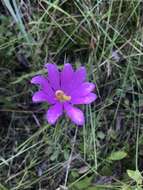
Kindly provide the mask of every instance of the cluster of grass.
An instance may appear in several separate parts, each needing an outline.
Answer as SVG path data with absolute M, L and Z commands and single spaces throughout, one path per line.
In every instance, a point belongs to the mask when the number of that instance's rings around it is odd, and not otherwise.
M 0 4 L 0 72 L 1 70 L 0 79 L 0 190 L 63 190 L 67 189 L 74 190 L 142 190 L 143 150 L 143 123 L 143 51 L 143 41 L 142 37 L 143 23 L 143 2 L 139 0 L 44 0 L 29 1 L 31 0 L 3 0 Z M 88 75 L 88 80 L 96 84 L 96 92 L 98 96 L 98 100 L 94 103 L 88 106 L 83 106 L 86 122 L 84 128 L 78 128 L 71 123 L 66 117 L 62 117 L 58 122 L 55 127 L 48 125 L 44 118 L 44 114 L 49 105 L 42 104 L 33 104 L 31 99 L 32 95 L 36 88 L 31 85 L 29 81 L 36 74 L 41 73 L 46 74 L 42 66 L 47 62 L 54 62 L 61 68 L 65 62 L 70 62 L 76 68 L 83 64 L 86 67 Z

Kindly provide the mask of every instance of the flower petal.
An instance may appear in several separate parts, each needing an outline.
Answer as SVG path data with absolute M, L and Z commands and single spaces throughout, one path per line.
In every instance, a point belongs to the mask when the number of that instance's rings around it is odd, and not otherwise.
M 31 81 L 32 84 L 36 84 L 43 85 L 46 83 L 48 83 L 48 81 L 45 77 L 41 75 L 36 75 L 38 76 L 34 76 Z
M 85 96 L 90 93 L 90 92 L 94 90 L 95 86 L 93 83 L 85 82 L 83 83 L 77 88 L 73 90 L 72 91 L 70 94 L 72 97 L 80 97 Z
M 86 77 L 86 71 L 85 67 L 81 67 L 75 71 L 73 77 L 72 81 L 69 83 L 67 91 L 69 93 L 73 90 L 77 88 L 85 81 Z
M 65 103 L 64 108 L 66 112 L 68 117 L 76 124 L 79 125 L 83 125 L 84 123 L 84 117 L 83 112 L 79 109 L 75 107 L 74 107 L 71 105 L 67 103 Z
M 47 102 L 51 104 L 54 104 L 56 102 L 56 98 L 55 100 L 53 96 L 50 96 L 43 91 L 39 91 L 35 93 L 34 94 L 32 98 L 32 101 L 35 102 Z
M 60 89 L 60 74 L 56 65 L 54 64 L 49 63 L 45 65 L 45 69 L 46 67 L 48 71 L 48 79 L 50 83 L 54 90 L 56 90 Z
M 81 83 L 85 81 L 86 77 L 86 71 L 85 67 L 81 67 L 75 71 L 74 76 L 74 81 L 80 82 Z
M 51 87 L 49 83 L 47 78 L 43 76 L 39 75 L 34 77 L 33 77 L 31 81 L 32 84 L 36 84 L 40 85 L 43 91 L 44 91 L 49 95 L 50 95 L 54 96 L 54 92 Z
M 97 96 L 97 95 L 93 93 L 89 93 L 88 95 L 81 97 L 76 97 L 72 98 L 71 103 L 74 104 L 89 104 L 96 100 Z
M 71 81 L 73 77 L 74 72 L 72 67 L 71 64 L 67 63 L 68 64 L 65 64 L 63 69 L 61 73 L 61 86 L 62 90 L 66 91 L 67 87 L 68 89 L 69 84 Z
M 54 124 L 58 118 L 62 115 L 63 111 L 63 105 L 60 103 L 56 103 L 56 104 L 50 107 L 46 114 L 46 118 L 47 120 L 50 124 Z

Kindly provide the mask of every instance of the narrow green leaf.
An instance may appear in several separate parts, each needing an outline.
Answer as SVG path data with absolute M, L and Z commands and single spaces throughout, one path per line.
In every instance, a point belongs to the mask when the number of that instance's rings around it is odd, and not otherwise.
M 128 176 L 132 179 L 138 184 L 142 184 L 142 180 L 143 178 L 139 170 L 127 170 L 127 172 Z
M 89 177 L 85 177 L 84 179 L 76 183 L 75 186 L 76 188 L 80 189 L 84 190 L 82 189 L 87 189 L 91 184 L 91 179 L 93 178 Z
M 108 159 L 113 161 L 117 160 L 121 160 L 126 157 L 127 157 L 127 153 L 124 151 L 115 151 L 117 152 L 112 152 L 110 156 L 109 155 Z
M 25 27 L 23 23 L 21 13 L 15 0 L 12 0 L 13 4 L 13 6 L 12 5 L 10 1 L 8 0 L 6 1 L 4 1 L 5 6 L 6 6 L 10 13 L 13 18 L 18 25 L 19 28 L 21 32 L 24 36 L 27 42 L 30 43 L 32 42 L 30 36 L 29 38 L 29 34 L 26 32 Z M 13 7 L 14 6 L 14 9 Z

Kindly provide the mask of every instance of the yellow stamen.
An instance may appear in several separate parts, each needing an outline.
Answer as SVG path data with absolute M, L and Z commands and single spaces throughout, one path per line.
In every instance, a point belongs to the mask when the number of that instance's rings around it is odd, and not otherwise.
M 57 90 L 55 94 L 55 95 L 58 101 L 59 100 L 61 102 L 70 101 L 71 100 L 71 96 L 67 96 L 62 90 Z

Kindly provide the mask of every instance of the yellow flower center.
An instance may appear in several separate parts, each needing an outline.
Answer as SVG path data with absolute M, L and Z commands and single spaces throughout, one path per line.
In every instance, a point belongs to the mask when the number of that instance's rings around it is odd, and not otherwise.
M 57 90 L 55 93 L 56 99 L 60 101 L 61 102 L 70 101 L 71 100 L 71 96 L 67 96 L 62 90 Z

